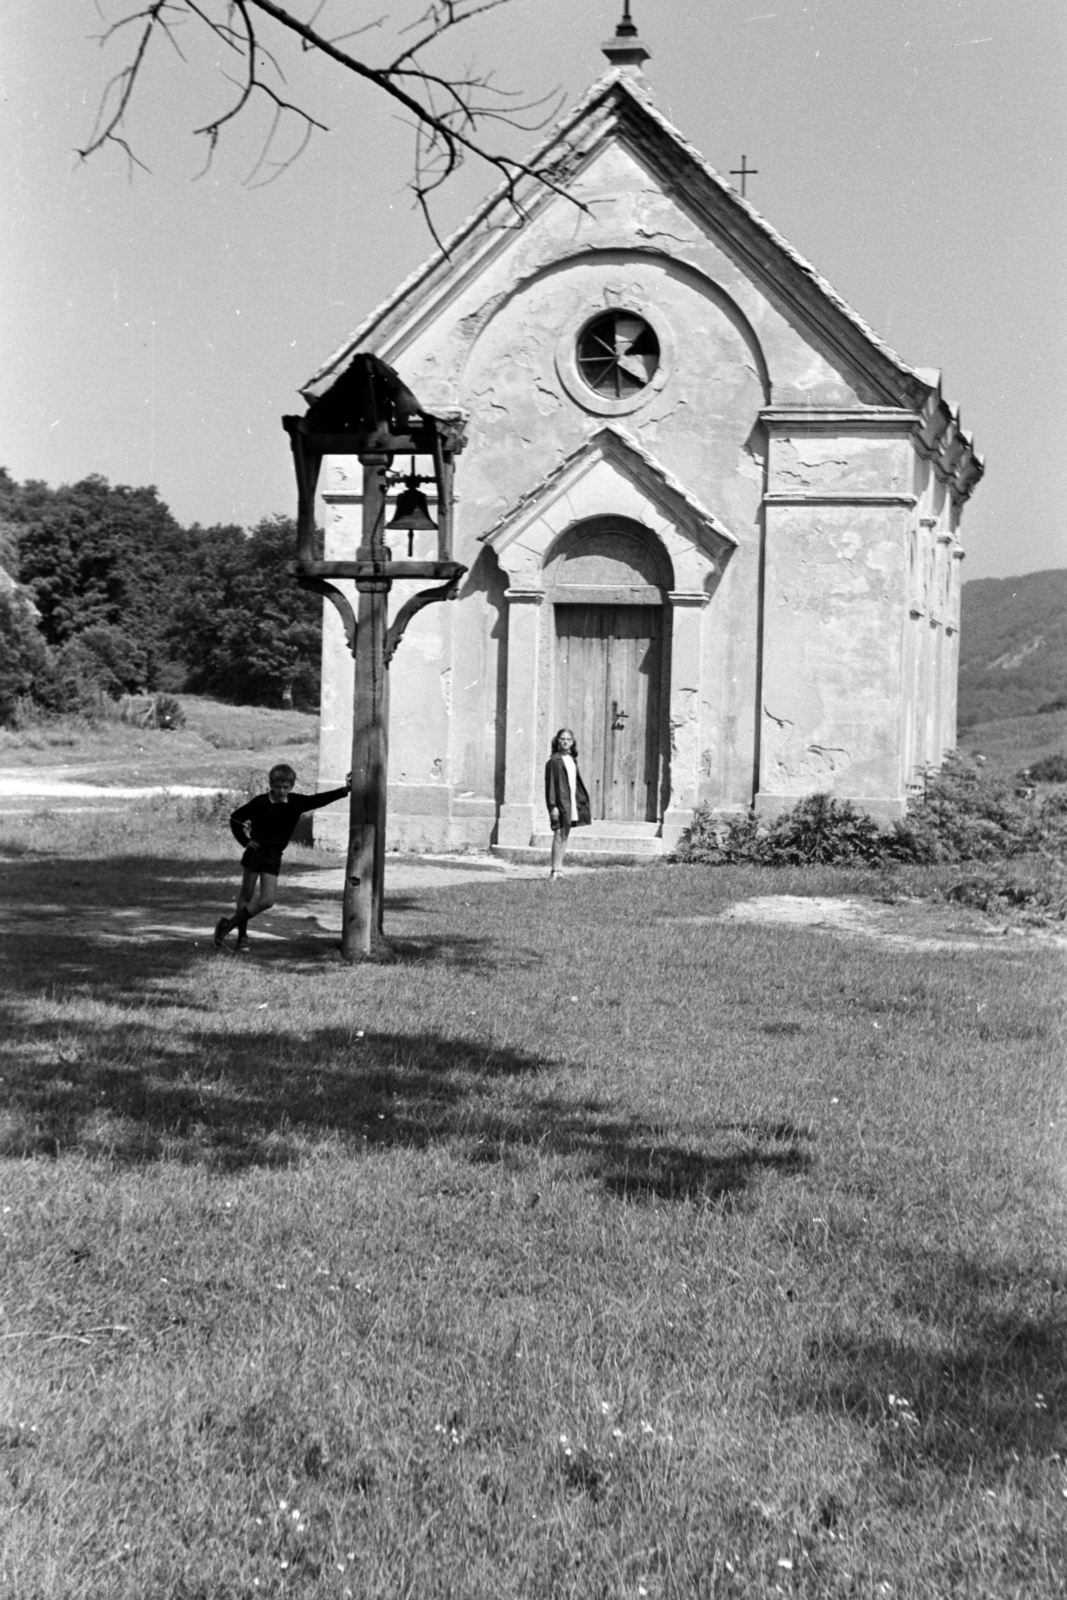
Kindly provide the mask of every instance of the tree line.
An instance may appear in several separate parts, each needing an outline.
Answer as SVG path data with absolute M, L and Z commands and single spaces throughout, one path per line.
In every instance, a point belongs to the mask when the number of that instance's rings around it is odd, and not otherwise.
M 287 569 L 296 545 L 292 519 L 268 516 L 249 531 L 232 524 L 182 528 L 154 488 L 112 485 L 100 475 L 54 489 L 39 481 L 16 482 L 0 467 L 0 723 L 16 721 L 21 711 L 87 712 L 104 695 L 186 691 L 209 693 L 240 703 L 307 706 L 317 703 L 321 645 L 321 600 L 300 591 Z

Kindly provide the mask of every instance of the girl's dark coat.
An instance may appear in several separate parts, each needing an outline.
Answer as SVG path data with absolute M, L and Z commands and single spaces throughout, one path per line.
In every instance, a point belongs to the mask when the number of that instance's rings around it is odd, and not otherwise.
M 570 787 L 566 768 L 562 756 L 555 752 L 548 761 L 545 770 L 545 792 L 547 809 L 558 808 L 561 819 L 573 826 L 590 825 L 591 817 L 589 797 L 580 774 L 577 770 L 577 801 L 578 817 L 576 823 L 569 823 L 572 813 Z

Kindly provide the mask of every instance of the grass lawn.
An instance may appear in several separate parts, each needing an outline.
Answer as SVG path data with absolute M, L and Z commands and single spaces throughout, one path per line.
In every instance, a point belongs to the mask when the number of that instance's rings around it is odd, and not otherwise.
M 70 766 L 78 776 L 99 783 L 116 785 L 178 783 L 240 788 L 252 782 L 263 790 L 270 765 L 284 760 L 297 768 L 302 789 L 314 789 L 317 785 L 319 718 L 306 712 L 229 705 L 200 696 L 178 695 L 187 719 L 184 728 L 167 732 L 115 721 L 92 723 L 70 718 L 54 719 L 22 730 L 0 729 L 0 769 Z
M 5 819 L 0 827 L 7 921 L 0 1069 L 0 1363 L 0 1593 L 24 1600 L 244 1600 L 267 1595 L 337 1600 L 804 1596 L 1053 1597 L 1067 1593 L 1067 1304 L 1062 954 L 1027 937 L 916 951 L 794 927 L 715 922 L 715 912 L 753 894 L 870 891 L 871 875 L 667 867 L 394 895 L 389 921 L 398 962 L 345 969 L 320 931 L 259 945 L 249 961 L 214 955 L 189 939 L 121 940 L 113 911 L 145 905 L 207 925 L 235 882 L 232 845 L 174 802 L 112 818 Z

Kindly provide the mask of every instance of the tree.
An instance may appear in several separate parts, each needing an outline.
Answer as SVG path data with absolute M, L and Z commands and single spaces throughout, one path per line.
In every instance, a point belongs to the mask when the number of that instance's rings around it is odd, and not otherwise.
M 6 468 L 0 467 L 0 566 L 12 579 L 18 575 L 18 549 L 20 533 L 22 498 L 20 487 L 11 477 Z
M 33 596 L 45 641 L 60 648 L 77 636 L 98 663 L 97 681 L 130 691 L 158 685 L 171 655 L 166 639 L 166 621 L 177 581 L 184 568 L 187 537 L 153 487 L 111 486 L 105 478 L 96 475 L 53 491 L 42 484 L 26 484 L 22 498 L 19 529 L 19 578 Z
M 170 626 L 176 654 L 180 649 L 189 665 L 188 687 L 236 700 L 281 705 L 311 706 L 317 702 L 321 656 L 321 600 L 297 588 L 289 570 L 295 544 L 295 526 L 291 518 L 276 516 L 262 520 L 248 537 L 234 526 L 190 529 L 190 548 L 184 580 L 175 602 Z
M 32 609 L 16 588 L 0 588 L 0 727 L 13 721 L 20 700 L 30 697 L 36 684 L 49 669 L 50 653 L 37 625 Z
M 486 162 L 503 177 L 508 194 L 518 206 L 516 185 L 524 176 L 556 188 L 550 168 L 521 162 L 490 146 L 485 135 L 494 122 L 528 130 L 545 125 L 560 104 L 556 95 L 523 102 L 513 93 L 495 86 L 489 73 L 448 73 L 434 67 L 434 47 L 458 28 L 511 0 L 434 0 L 406 26 L 394 24 L 395 48 L 375 64 L 362 48 L 355 54 L 349 42 L 384 28 L 389 17 L 383 15 L 354 28 L 342 23 L 338 32 L 325 25 L 338 11 L 338 0 L 291 0 L 287 5 L 271 0 L 97 0 L 107 23 L 100 42 L 127 46 L 123 63 L 105 85 L 90 136 L 80 154 L 85 158 L 109 143 L 121 147 L 131 163 L 141 164 L 125 131 L 152 56 L 169 47 L 185 60 L 194 41 L 220 46 L 232 73 L 216 68 L 227 85 L 227 104 L 193 130 L 205 143 L 205 166 L 209 165 L 224 129 L 258 101 L 268 108 L 268 126 L 252 178 L 265 182 L 290 165 L 325 124 L 305 106 L 288 97 L 283 63 L 295 53 L 311 54 L 316 64 L 369 83 L 400 106 L 415 128 L 412 191 L 436 239 L 428 201 L 471 154 Z M 281 142 L 290 124 L 298 135 L 290 149 Z

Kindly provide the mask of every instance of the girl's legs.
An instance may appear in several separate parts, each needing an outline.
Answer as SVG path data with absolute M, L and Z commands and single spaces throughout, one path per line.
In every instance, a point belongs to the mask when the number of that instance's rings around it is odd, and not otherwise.
M 560 877 L 569 837 L 570 825 L 564 823 L 561 819 L 557 827 L 553 832 L 550 867 L 550 879 L 556 879 Z

